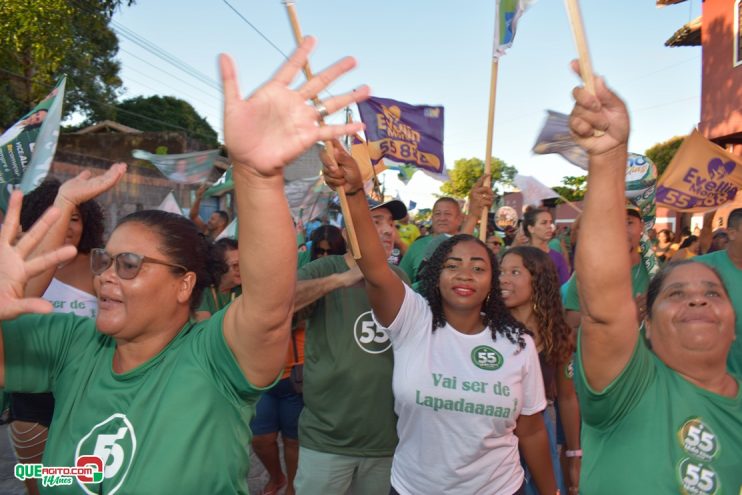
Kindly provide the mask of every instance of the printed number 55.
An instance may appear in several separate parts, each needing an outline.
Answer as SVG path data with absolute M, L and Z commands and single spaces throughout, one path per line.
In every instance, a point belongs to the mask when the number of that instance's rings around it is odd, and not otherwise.
M 387 334 L 384 330 L 378 329 L 373 321 L 363 321 L 362 324 L 360 342 L 364 344 L 368 344 L 372 342 L 381 343 L 385 342 L 390 339 Z

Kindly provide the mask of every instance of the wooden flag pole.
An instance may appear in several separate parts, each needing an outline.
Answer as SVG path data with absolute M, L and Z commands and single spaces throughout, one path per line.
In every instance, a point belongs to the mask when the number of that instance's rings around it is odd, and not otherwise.
M 344 188 L 340 188 L 335 190 L 339 197 L 341 209 L 350 243 L 350 250 L 354 259 L 361 259 L 361 253 L 354 227 L 352 218 L 349 212 L 349 208 Z M 284 1 L 297 45 L 302 43 L 303 37 L 293 1 Z M 325 141 L 324 144 L 329 157 L 334 161 L 334 149 L 331 141 Z M 313 76 L 308 59 L 303 68 L 303 71 L 307 80 L 311 80 Z M 318 96 L 312 98 L 313 103 L 318 106 L 322 104 Z M 319 124 L 324 126 L 324 118 L 320 118 Z
M 594 75 L 583 23 L 579 4 L 579 0 L 565 0 L 565 3 L 571 28 L 577 49 L 579 58 L 580 71 L 585 87 L 591 94 L 595 95 Z M 604 135 L 603 131 L 596 130 L 593 134 L 597 137 Z
M 484 174 L 491 174 L 491 161 L 493 136 L 494 120 L 496 101 L 496 93 L 498 70 L 498 59 L 493 57 L 491 68 L 491 76 L 489 101 L 488 124 L 486 148 Z M 480 228 L 479 237 L 483 242 L 486 241 L 489 208 L 482 210 L 480 222 Z M 489 178 L 484 181 L 484 186 L 490 187 L 490 180 Z

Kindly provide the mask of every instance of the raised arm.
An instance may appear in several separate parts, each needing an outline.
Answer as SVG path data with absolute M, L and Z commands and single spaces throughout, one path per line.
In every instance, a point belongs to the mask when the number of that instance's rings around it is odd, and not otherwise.
M 315 279 L 301 280 L 297 281 L 295 294 L 294 311 L 298 311 L 303 309 L 312 304 L 332 291 L 342 288 L 348 288 L 359 282 L 363 279 L 362 273 L 356 263 L 352 261 L 352 257 L 346 254 L 346 261 L 349 257 L 349 267 L 352 262 L 351 270 L 341 273 L 337 273 L 324 277 Z
M 69 224 L 75 209 L 85 202 L 95 198 L 114 187 L 126 172 L 127 167 L 124 162 L 113 164 L 106 172 L 100 175 L 94 176 L 87 170 L 82 172 L 77 176 L 67 181 L 61 185 L 53 204 L 60 214 L 59 219 L 53 224 L 34 251 L 34 255 L 50 252 L 62 246 Z M 29 297 L 41 297 L 48 287 L 56 271 L 56 265 L 48 270 L 29 280 L 26 286 L 25 295 Z
M 60 218 L 60 211 L 53 208 L 47 211 L 16 244 L 15 240 L 19 229 L 19 221 L 22 197 L 21 192 L 14 192 L 10 197 L 8 208 L 0 234 L 0 321 L 13 319 L 24 313 L 49 313 L 53 310 L 51 302 L 38 298 L 24 297 L 25 285 L 29 279 L 75 257 L 76 249 L 72 246 L 65 246 L 38 256 L 31 259 L 30 254 Z M 0 331 L 0 388 L 4 386 L 4 351 L 2 333 Z
M 336 141 L 333 147 L 336 164 L 331 160 L 326 151 L 322 153 L 325 180 L 331 188 L 345 188 L 351 217 L 352 217 L 362 256 L 357 262 L 364 276 L 366 289 L 375 316 L 382 325 L 389 326 L 397 315 L 404 299 L 405 290 L 403 283 L 387 264 L 387 256 L 373 222 L 364 193 L 361 175 L 354 158 Z
M 200 231 L 205 232 L 207 228 L 206 223 L 200 218 L 199 213 L 200 207 L 204 194 L 208 187 L 206 183 L 203 183 L 197 190 L 195 195 L 195 199 L 189 211 L 189 217 L 195 224 Z
M 292 90 L 289 86 L 306 61 L 315 41 L 308 37 L 297 50 L 270 80 L 244 101 L 241 97 L 233 64 L 230 58 L 223 55 L 220 59 L 225 101 L 224 116 L 225 143 L 232 163 L 239 223 L 240 265 L 243 293 L 227 310 L 224 320 L 224 336 L 246 377 L 255 386 L 267 386 L 274 380 L 283 366 L 288 345 L 296 279 L 296 243 L 295 232 L 284 192 L 283 168 L 317 141 L 361 131 L 362 124 L 318 127 L 319 112 L 306 102 L 356 64 L 352 58 L 343 59 L 301 86 L 298 90 Z M 369 89 L 362 87 L 355 92 L 325 100 L 324 105 L 330 113 L 367 97 Z
M 629 116 L 624 103 L 608 89 L 602 79 L 596 78 L 596 96 L 592 95 L 583 88 L 576 88 L 573 93 L 575 105 L 570 118 L 570 127 L 578 143 L 586 149 L 589 155 L 589 165 L 586 196 L 581 220 L 575 265 L 582 316 L 582 332 L 581 336 L 582 362 L 589 385 L 600 392 L 622 371 L 629 359 L 638 338 L 637 317 L 631 289 L 629 248 L 625 225 L 625 171 L 627 160 L 627 144 L 629 133 Z
M 459 232 L 473 235 L 476 227 L 482 216 L 482 211 L 486 208 L 488 212 L 493 203 L 494 195 L 490 187 L 484 185 L 486 178 L 488 184 L 490 175 L 486 174 L 479 178 L 472 188 L 469 194 L 469 209 Z

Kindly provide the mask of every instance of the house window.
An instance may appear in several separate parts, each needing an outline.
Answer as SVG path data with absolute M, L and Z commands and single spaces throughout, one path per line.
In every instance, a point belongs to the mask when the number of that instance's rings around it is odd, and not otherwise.
M 742 64 L 742 32 L 739 27 L 742 23 L 742 9 L 740 9 L 741 0 L 735 0 L 734 5 L 734 57 L 733 64 L 735 67 Z

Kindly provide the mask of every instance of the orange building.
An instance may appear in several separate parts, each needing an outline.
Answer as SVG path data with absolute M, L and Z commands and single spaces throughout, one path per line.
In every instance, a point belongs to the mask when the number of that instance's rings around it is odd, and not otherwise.
M 742 33 L 740 26 L 742 19 L 742 0 L 704 0 L 702 4 L 702 15 L 685 25 L 674 34 L 665 44 L 672 47 L 689 46 L 702 46 L 702 70 L 701 113 L 697 128 L 705 137 L 738 156 L 742 156 L 742 73 Z M 742 194 L 738 193 L 735 201 L 720 208 L 714 221 L 714 226 L 725 226 L 726 217 L 733 208 L 742 207 Z M 658 0 L 658 4 L 680 3 L 685 0 Z

